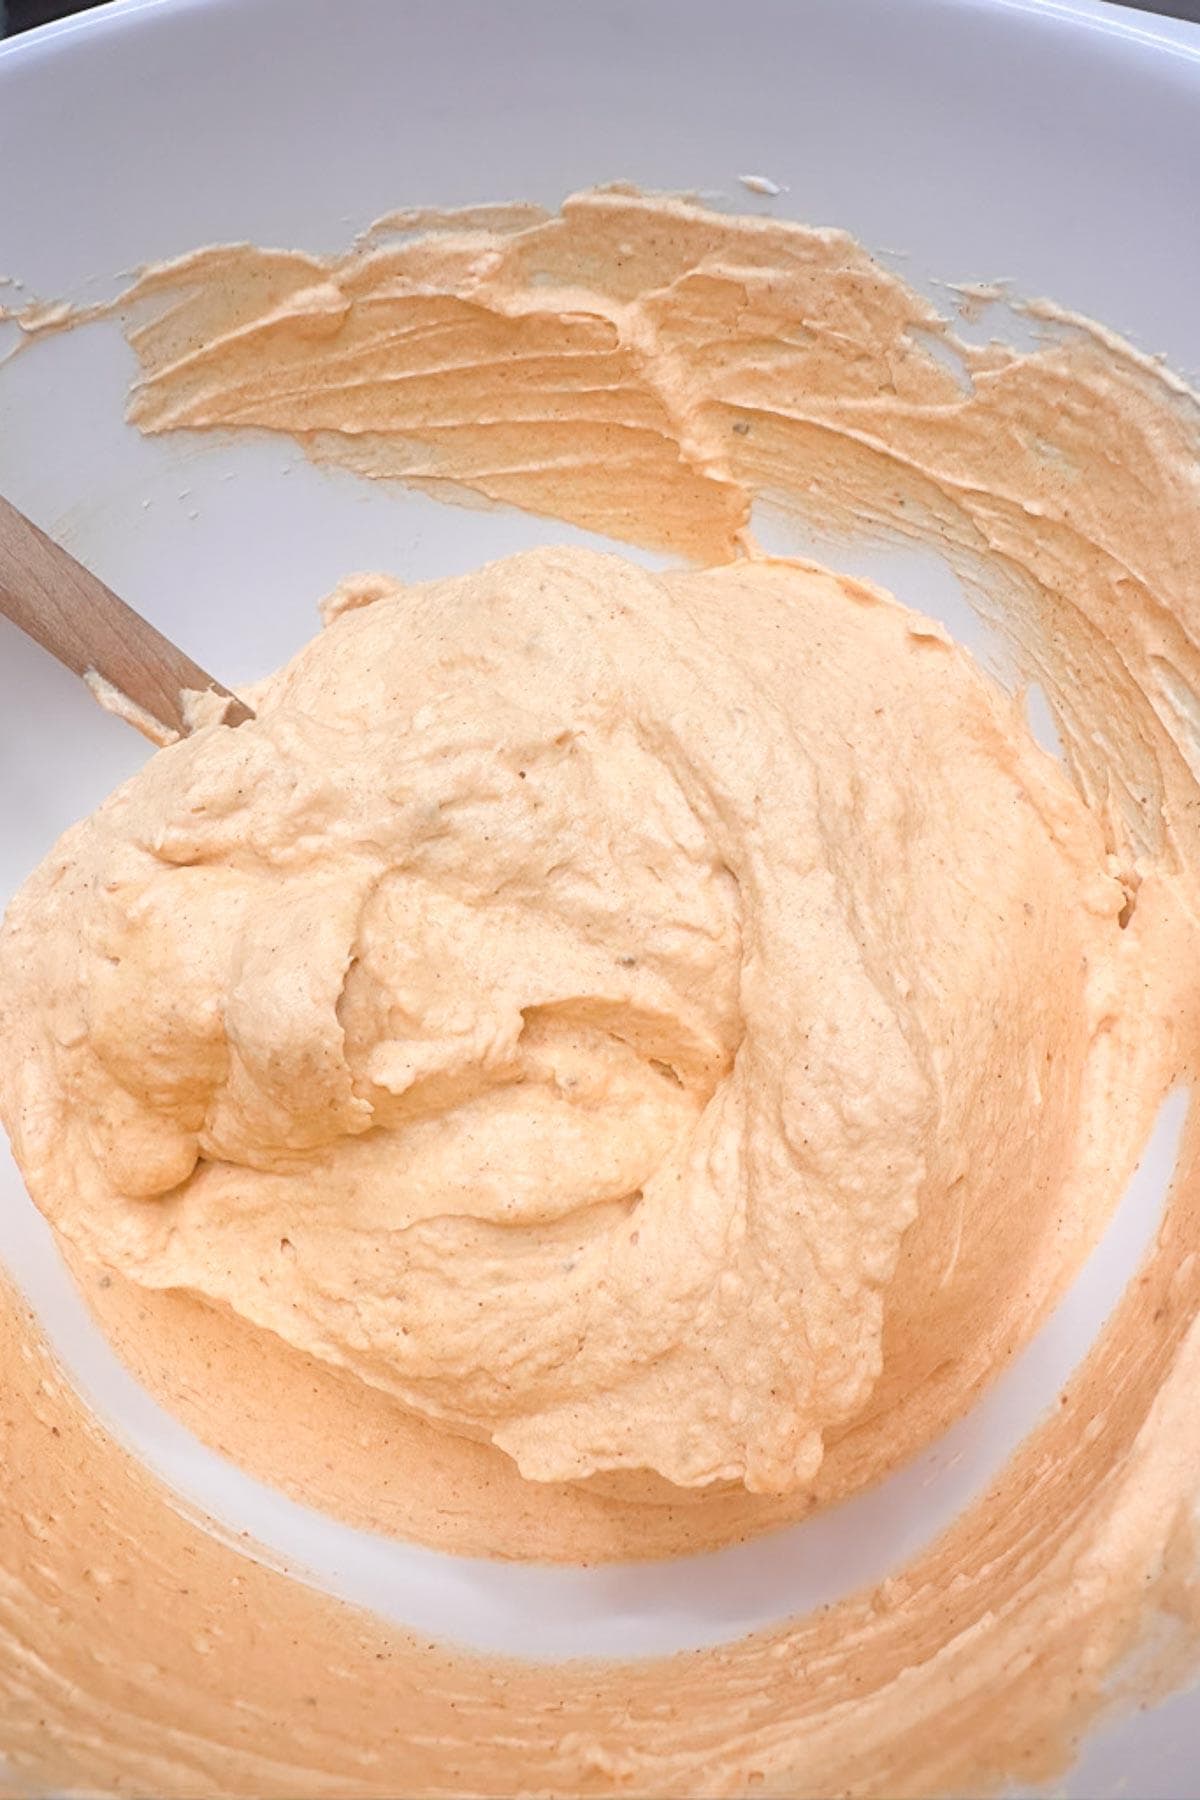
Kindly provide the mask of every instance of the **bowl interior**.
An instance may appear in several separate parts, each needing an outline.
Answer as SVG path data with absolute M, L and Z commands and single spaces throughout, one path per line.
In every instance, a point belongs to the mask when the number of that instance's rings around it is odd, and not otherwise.
M 1103 5 L 950 0 L 767 0 L 741 11 L 714 0 L 595 0 L 585 9 L 532 0 L 485 8 L 469 0 L 341 1 L 334 30 L 325 0 L 127 0 L 0 50 L 0 158 L 38 174 L 0 191 L 0 302 L 39 294 L 88 301 L 116 291 L 130 266 L 229 238 L 332 251 L 378 214 L 407 205 L 530 198 L 554 207 L 573 189 L 619 178 L 847 229 L 946 305 L 945 283 L 1000 280 L 1102 320 L 1189 375 L 1200 371 L 1200 236 L 1194 229 L 1194 173 L 1200 165 L 1200 33 Z M 589 1571 L 476 1564 L 354 1533 L 288 1502 L 205 1452 L 122 1372 L 88 1321 L 6 1153 L 0 1153 L 0 1252 L 40 1307 L 65 1361 L 96 1406 L 178 1490 L 319 1583 L 428 1631 L 534 1655 L 658 1653 L 740 1634 L 881 1576 L 947 1522 L 1051 1401 L 1111 1308 L 1154 1228 L 1172 1164 L 1182 1105 L 1172 1102 L 1108 1235 L 1050 1325 L 969 1419 L 888 1484 L 809 1524 L 692 1564 Z M 517 513 L 458 509 L 308 464 L 289 441 L 141 440 L 122 420 L 132 357 L 108 325 L 52 340 L 0 368 L 0 488 L 230 684 L 263 673 L 313 634 L 318 597 L 352 569 L 382 568 L 411 579 L 454 573 L 526 545 L 603 541 Z M 146 746 L 9 628 L 0 628 L 0 899 L 6 898 L 61 831 L 143 761 Z M 1184 1795 L 1200 1748 L 1200 1707 L 1186 1698 L 1106 1731 L 1067 1785 L 1073 1795 L 1107 1792 L 1134 1775 L 1140 1791 Z M 801 542 L 786 543 L 882 581 L 1002 663 L 936 554 Z M 785 191 L 773 199 L 742 186 L 743 174 L 764 174 Z

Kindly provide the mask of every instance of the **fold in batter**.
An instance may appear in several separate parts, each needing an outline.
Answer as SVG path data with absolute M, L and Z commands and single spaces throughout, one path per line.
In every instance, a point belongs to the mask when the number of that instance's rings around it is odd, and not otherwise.
M 1045 1219 L 1086 1151 L 1080 1128 L 1123 1004 L 1118 916 L 1125 903 L 1097 825 L 1017 713 L 935 626 L 857 584 L 771 561 L 656 577 L 592 552 L 547 551 L 513 558 L 460 581 L 354 591 L 318 640 L 254 696 L 258 719 L 236 732 L 215 725 L 166 752 L 65 841 L 11 911 L 2 944 L 8 1110 L 33 1195 L 82 1254 L 149 1285 L 197 1293 L 391 1393 L 416 1412 L 505 1449 L 526 1478 L 558 1482 L 616 1469 L 648 1470 L 684 1487 L 721 1480 L 781 1493 L 812 1480 L 826 1431 L 862 1411 L 881 1371 L 885 1304 L 904 1233 L 922 1211 L 942 1218 L 945 1256 L 918 1279 L 931 1324 L 988 1278 L 999 1319 L 1007 1283 L 1040 1278 L 1020 1310 L 1035 1311 L 1070 1229 Z M 915 1328 L 907 1379 L 927 1373 L 931 1346 Z M 1010 1267 L 999 1283 L 983 1266 L 1003 1242 Z
M 209 1437 L 312 1500 L 460 1548 L 584 1558 L 697 1548 L 779 1521 L 879 1477 L 963 1409 L 1053 1304 L 1119 1195 L 1162 1094 L 1194 1073 L 1196 1026 L 1197 408 L 1183 386 L 1105 332 L 1043 306 L 1039 349 L 976 348 L 846 237 L 612 190 L 574 198 L 555 219 L 528 208 L 397 216 L 342 259 L 222 247 L 146 272 L 120 304 L 142 371 L 131 414 L 144 431 L 248 427 L 293 433 L 315 456 L 454 496 L 465 487 L 691 559 L 662 576 L 584 550 L 544 550 L 422 586 L 358 577 L 330 597 L 325 631 L 253 694 L 257 721 L 172 746 L 63 841 L 14 902 L 0 938 L 0 1106 L 31 1189 L 124 1352 Z M 55 1723 L 56 1761 L 10 1732 L 24 1762 L 61 1782 L 139 1780 L 151 1753 L 162 1792 L 192 1792 L 184 1730 L 228 1791 L 288 1792 L 616 1791 L 924 1793 L 1057 1766 L 1154 1596 L 1182 1620 L 1193 1604 L 1195 1181 L 1184 1180 L 1137 1285 L 1053 1421 L 942 1543 L 875 1594 L 708 1657 L 627 1670 L 519 1671 L 371 1640 L 366 1624 L 255 1579 L 256 1604 L 296 1619 L 298 1665 L 338 1643 L 338 1680 L 284 1774 L 258 1775 L 181 1698 L 201 1678 L 164 1645 L 161 1716 L 97 1749 L 87 1710 L 108 1680 L 73 1669 L 74 1700 L 33 1683 Z M 869 526 L 933 540 L 985 596 L 1026 675 L 1043 683 L 1065 748 L 1065 769 L 1033 744 L 1022 707 L 933 624 L 870 587 L 757 549 L 750 508 L 763 495 L 821 529 Z M 53 1667 L 56 1570 L 38 1554 L 38 1587 L 0 1616 L 0 1650 L 30 1641 Z M 382 1725 L 391 1656 L 421 1731 L 400 1746 Z M 234 1656 L 269 1746 L 273 1679 L 246 1646 Z M 87 1445 L 73 1452 L 111 1495 L 129 1478 Z M 307 1415 L 263 1432 L 281 1394 L 305 1395 Z M 154 1490 L 136 1491 L 143 1538 L 165 1529 Z M 133 1580 L 130 1545 L 108 1524 L 117 1581 Z M 301 1702 L 279 1681 L 279 1719 Z

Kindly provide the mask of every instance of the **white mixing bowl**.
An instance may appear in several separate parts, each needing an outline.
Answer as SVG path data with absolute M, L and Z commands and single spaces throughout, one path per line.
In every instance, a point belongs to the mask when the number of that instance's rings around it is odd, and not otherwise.
M 526 197 L 554 207 L 571 190 L 614 179 L 720 196 L 724 205 L 846 227 L 917 284 L 998 279 L 1102 320 L 1191 377 L 1200 371 L 1200 29 L 1084 0 L 590 0 L 586 7 L 555 0 L 335 0 L 124 0 L 0 48 L 0 271 L 18 281 L 0 300 L 43 294 L 91 301 L 115 292 L 132 265 L 229 238 L 331 251 L 385 210 Z M 1171 1166 L 1179 1106 L 1165 1115 L 1125 1205 L 1055 1319 L 965 1424 L 883 1487 L 801 1527 L 694 1563 L 589 1571 L 472 1563 L 373 1539 L 322 1519 L 230 1469 L 163 1414 L 120 1368 L 86 1317 L 7 1155 L 0 1151 L 0 1254 L 38 1305 L 66 1364 L 96 1408 L 170 1484 L 320 1584 L 427 1632 L 534 1655 L 655 1653 L 735 1636 L 877 1578 L 943 1526 L 1035 1421 L 1097 1332 L 1154 1227 Z M 317 598 L 348 570 L 381 567 L 413 579 L 453 573 L 528 544 L 593 541 L 565 526 L 500 511 L 469 511 L 309 465 L 289 441 L 142 440 L 121 418 L 132 358 L 115 327 L 70 334 L 0 370 L 0 489 L 230 684 L 266 671 L 312 635 Z M 2 622 L 0 629 L 0 903 L 59 835 L 145 758 L 145 745 Z M 1200 1699 L 1187 1696 L 1099 1731 L 1066 1787 L 1071 1794 L 1200 1795 Z M 937 558 L 864 548 L 828 558 L 880 578 L 976 644 L 982 636 Z M 742 186 L 746 172 L 770 177 L 778 198 Z

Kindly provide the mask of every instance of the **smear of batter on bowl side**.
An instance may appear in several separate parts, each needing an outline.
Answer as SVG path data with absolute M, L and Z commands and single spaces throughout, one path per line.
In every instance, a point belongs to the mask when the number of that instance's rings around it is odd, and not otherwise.
M 254 694 L 257 722 L 168 749 L 63 842 L 13 905 L 0 944 L 0 1105 L 31 1187 L 123 1354 L 207 1436 L 331 1509 L 462 1549 L 591 1558 L 705 1547 L 837 1498 L 902 1461 L 964 1407 L 1052 1305 L 1119 1193 L 1162 1093 L 1193 1074 L 1195 1041 L 1197 402 L 1173 378 L 1100 329 L 1047 308 L 1040 349 L 975 348 L 845 235 L 608 189 L 574 197 L 555 218 L 526 207 L 396 216 L 339 259 L 223 246 L 147 271 L 120 304 L 142 370 L 130 411 L 139 428 L 287 431 L 315 457 L 454 497 L 464 489 L 679 555 L 693 566 L 658 578 L 589 552 L 540 552 L 420 588 L 369 577 L 335 595 L 324 634 Z M 1197 1205 L 1191 1144 L 1158 1245 L 1062 1407 L 947 1536 L 883 1588 L 774 1634 L 675 1663 L 521 1670 L 380 1639 L 365 1619 L 294 1589 L 184 1528 L 50 1377 L 47 1403 L 14 1407 L 13 1443 L 51 1429 L 96 1485 L 71 1531 L 106 1543 L 111 1644 L 188 1556 L 205 1563 L 193 1608 L 230 1642 L 198 1681 L 193 1641 L 142 1640 L 156 1698 L 98 1743 L 89 1724 L 123 1655 L 82 1671 L 66 1624 L 84 1582 L 56 1556 L 36 1454 L 16 1467 L 0 1695 L 36 1694 L 52 1733 L 3 1724 L 17 1766 L 60 1784 L 138 1782 L 187 1793 L 192 1743 L 222 1792 L 555 1791 L 928 1793 L 1052 1771 L 1156 1604 L 1191 1607 Z M 978 586 L 1054 710 L 1071 780 L 1033 745 L 1017 707 L 930 623 L 867 586 L 758 552 L 749 515 L 763 496 L 823 528 L 891 530 L 937 543 Z M 292 1621 L 296 1658 L 272 1672 L 215 1586 L 236 1566 L 249 1614 Z M 454 1481 L 460 1515 L 363 1478 L 382 1441 L 405 1468 Z M 254 1415 L 252 1369 L 307 1406 L 284 1430 Z M 223 1733 L 234 1689 L 253 1710 L 262 1771 Z M 13 1318 L 20 1368 L 38 1364 L 33 1322 Z M 391 1693 L 418 1723 L 402 1744 L 385 1718 Z M 125 1515 L 164 1555 L 139 1570 Z M 338 1680 L 290 1692 L 337 1649 Z

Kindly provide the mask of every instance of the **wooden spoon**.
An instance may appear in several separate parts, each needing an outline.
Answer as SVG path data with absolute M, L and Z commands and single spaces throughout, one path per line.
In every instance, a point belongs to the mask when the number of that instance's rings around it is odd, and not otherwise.
M 0 497 L 0 611 L 88 684 L 95 696 L 157 742 L 188 735 L 202 721 L 237 726 L 254 717 L 252 710 L 195 663 L 6 500 Z M 210 693 L 227 701 L 223 715 L 188 698 Z

